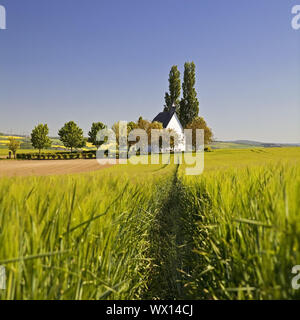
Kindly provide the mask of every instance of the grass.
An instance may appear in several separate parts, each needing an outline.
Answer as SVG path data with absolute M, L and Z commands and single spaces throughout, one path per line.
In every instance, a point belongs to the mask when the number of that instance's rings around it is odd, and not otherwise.
M 193 249 L 188 263 L 191 268 L 183 281 L 190 297 L 201 299 L 283 299 L 300 298 L 299 293 L 291 288 L 291 271 L 293 266 L 299 264 L 300 258 L 300 225 L 299 221 L 300 193 L 300 166 L 295 164 L 279 163 L 256 167 L 250 167 L 237 170 L 232 169 L 216 172 L 212 171 L 205 174 L 199 179 L 191 178 L 183 178 L 184 184 L 188 190 L 184 203 L 188 217 L 185 221 L 189 231 L 193 236 Z
M 291 147 L 289 148 L 265 148 L 243 149 L 234 149 L 214 150 L 213 152 L 205 153 L 205 172 L 210 171 L 216 171 L 233 168 L 242 168 L 258 166 L 264 166 L 262 165 L 281 163 L 287 162 L 290 164 L 295 164 L 299 163 L 300 159 L 300 148 L 296 147 Z
M 47 177 L 1 178 L 0 186 L 0 263 L 7 268 L 7 290 L 0 292 L 1 299 L 194 299 L 285 299 L 300 298 L 299 293 L 290 287 L 292 266 L 300 263 L 300 225 L 299 221 L 300 193 L 300 148 L 220 150 L 205 154 L 205 170 L 202 176 L 184 176 L 185 165 L 126 165 L 119 165 L 94 173 Z
M 139 182 L 131 182 L 129 176 L 123 176 L 111 171 L 82 175 L 57 177 L 1 179 L 0 199 L 1 203 L 0 214 L 0 243 L 5 244 L 0 247 L 0 264 L 5 265 L 7 269 L 7 291 L 0 291 L 1 299 L 92 299 L 129 298 L 133 297 L 133 288 L 138 282 L 138 270 L 139 256 L 143 249 L 143 241 L 136 242 L 144 232 L 143 218 L 149 207 L 152 189 L 150 186 L 164 178 L 163 174 L 152 176 L 148 167 L 143 174 L 144 180 Z M 145 169 L 140 167 L 140 174 Z M 151 169 L 158 170 L 156 166 Z M 167 170 L 172 170 L 171 166 Z

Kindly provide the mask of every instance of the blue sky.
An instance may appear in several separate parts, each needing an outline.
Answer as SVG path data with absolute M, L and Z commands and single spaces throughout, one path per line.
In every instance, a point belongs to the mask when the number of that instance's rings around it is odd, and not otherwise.
M 171 65 L 177 65 L 183 74 L 184 61 L 195 61 L 197 68 L 197 88 L 201 114 L 212 128 L 216 138 L 221 140 L 248 139 L 275 142 L 300 142 L 300 32 L 291 28 L 291 10 L 294 4 L 300 4 L 300 0 L 150 0 L 0 0 L 0 5 L 5 5 L 7 12 L 7 30 L 0 30 L 0 132 L 29 133 L 37 123 L 48 123 L 52 136 L 66 121 L 74 120 L 87 132 L 93 120 L 111 124 L 118 120 L 136 120 L 140 115 L 151 120 L 163 109 L 164 94 L 168 87 L 168 75 Z

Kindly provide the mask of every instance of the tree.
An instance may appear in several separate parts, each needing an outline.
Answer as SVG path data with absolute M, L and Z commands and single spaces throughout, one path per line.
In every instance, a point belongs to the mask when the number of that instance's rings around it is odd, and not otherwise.
M 127 140 L 128 152 L 130 148 L 130 147 L 137 143 L 137 141 L 128 141 L 128 137 L 131 131 L 135 130 L 133 129 L 138 129 L 138 124 L 132 121 L 127 123 Z M 116 136 L 116 141 L 119 146 L 120 140 L 120 122 L 117 122 L 113 124 L 112 129 L 114 132 Z
M 176 111 L 178 114 L 180 101 L 181 88 L 180 73 L 178 70 L 177 66 L 174 65 L 174 67 L 173 65 L 169 74 L 169 93 L 165 92 L 165 106 L 164 111 L 170 111 L 173 105 L 176 107 Z
M 189 63 L 185 63 L 184 77 L 183 86 L 182 84 L 183 92 L 183 97 L 180 103 L 179 117 L 182 125 L 185 128 L 188 123 L 192 122 L 192 120 L 198 116 L 199 110 L 199 103 L 197 98 L 197 94 L 195 88 L 195 66 L 194 62 Z
M 106 127 L 107 126 L 100 122 L 95 122 L 97 123 L 92 123 L 92 125 L 91 129 L 88 134 L 89 138 L 88 137 L 88 142 L 92 143 L 97 149 L 105 142 L 103 141 L 99 141 L 97 140 L 97 136 L 100 130 L 102 130 L 106 128 Z
M 158 138 L 156 133 L 151 131 L 154 130 L 163 130 L 163 124 L 160 122 L 155 121 L 155 122 L 149 123 L 148 127 L 146 131 L 148 136 L 148 144 L 150 147 L 152 140 L 156 140 Z M 163 137 L 160 140 L 159 144 L 161 144 Z
M 137 123 L 136 123 L 132 121 L 130 121 L 127 125 L 128 134 L 133 130 L 138 128 L 138 127 Z
M 70 148 L 72 153 L 74 147 L 75 148 L 80 148 L 85 146 L 86 142 L 83 136 L 83 130 L 77 126 L 77 124 L 73 121 L 71 121 L 66 123 L 65 124 L 59 131 L 58 134 L 65 147 Z
M 34 148 L 39 150 L 39 153 L 41 153 L 41 150 L 44 149 L 51 147 L 51 141 L 49 137 L 48 136 L 49 130 L 47 124 L 39 124 L 39 125 L 35 127 L 32 131 L 31 136 L 31 141 L 32 145 Z
M 15 160 L 16 158 L 16 153 L 18 148 L 19 150 L 20 146 L 20 141 L 16 140 L 14 137 L 10 137 L 8 138 L 9 142 L 8 145 L 8 149 L 13 153 L 14 157 Z
M 119 121 L 117 122 L 112 125 L 112 130 L 114 131 L 116 138 L 116 142 L 118 146 L 120 143 L 120 121 Z
M 146 120 L 141 117 L 138 120 L 137 125 L 139 129 L 142 129 L 146 131 L 147 132 L 151 123 L 147 120 Z
M 180 137 L 179 136 L 176 131 L 172 129 L 168 129 L 167 131 L 169 135 L 170 133 L 170 146 L 172 151 L 174 152 L 175 147 L 179 142 Z
M 196 148 L 196 129 L 203 129 L 204 131 L 204 144 L 207 145 L 211 143 L 213 138 L 213 134 L 212 130 L 208 127 L 206 122 L 203 117 L 196 117 L 196 118 L 192 120 L 192 122 L 188 124 L 186 128 L 188 129 L 192 129 L 192 141 L 194 149 Z
M 163 128 L 163 124 L 159 122 L 155 121 L 156 122 L 151 122 L 140 117 L 137 123 L 138 128 L 141 129 L 145 130 L 147 134 L 148 138 L 148 144 L 151 145 L 152 134 L 151 130 L 153 129 L 162 130 Z
M 132 121 L 128 123 L 127 126 L 127 136 L 129 136 L 130 132 L 136 129 L 138 129 L 138 127 L 137 123 L 136 123 Z M 135 145 L 138 142 L 136 141 L 128 141 L 128 151 L 130 150 L 131 146 Z M 138 140 L 139 142 L 139 139 Z

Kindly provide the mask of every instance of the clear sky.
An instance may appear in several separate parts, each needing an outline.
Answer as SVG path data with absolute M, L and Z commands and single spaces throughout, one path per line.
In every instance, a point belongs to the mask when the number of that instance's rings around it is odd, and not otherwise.
M 118 0 L 0 0 L 0 5 L 5 5 L 7 12 L 7 30 L 0 30 L 0 132 L 27 133 L 38 123 L 48 123 L 52 135 L 57 135 L 57 130 L 67 121 L 74 120 L 87 132 L 92 122 L 99 121 L 110 124 L 118 120 L 135 120 L 141 115 L 150 121 L 163 109 L 164 94 L 168 87 L 168 75 L 171 65 L 177 65 L 183 74 L 184 61 L 194 61 L 197 68 L 197 88 L 201 114 L 212 128 L 216 138 L 221 140 L 248 139 L 270 142 L 300 142 L 300 31 L 291 29 L 292 5 L 300 4 L 299 0 Z

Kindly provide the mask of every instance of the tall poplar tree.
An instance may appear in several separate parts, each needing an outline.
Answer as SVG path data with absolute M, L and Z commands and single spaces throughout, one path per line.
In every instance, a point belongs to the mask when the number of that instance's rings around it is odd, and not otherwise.
M 165 106 L 164 111 L 170 111 L 173 105 L 175 105 L 177 113 L 178 113 L 179 109 L 180 101 L 181 88 L 180 73 L 176 65 L 173 65 L 171 69 L 169 75 L 169 94 L 167 91 L 165 94 Z
M 185 128 L 187 124 L 191 123 L 198 115 L 199 111 L 199 102 L 197 98 L 197 93 L 195 89 L 195 83 L 196 79 L 195 72 L 195 66 L 194 62 L 186 62 L 185 65 L 184 76 L 184 80 L 182 85 L 183 93 L 183 97 L 180 103 L 179 116 L 181 124 Z

